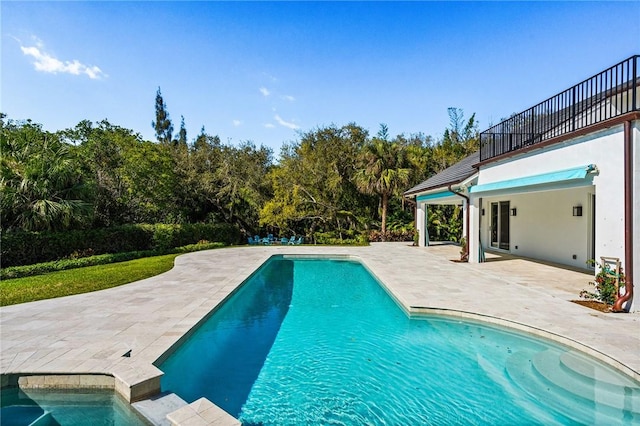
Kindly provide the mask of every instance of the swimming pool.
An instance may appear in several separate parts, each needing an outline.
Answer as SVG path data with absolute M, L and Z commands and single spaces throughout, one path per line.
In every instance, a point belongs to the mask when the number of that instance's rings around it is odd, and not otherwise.
M 84 390 L 57 390 L 31 389 L 25 390 L 14 387 L 1 389 L 0 394 L 0 423 L 4 426 L 24 426 L 28 425 L 39 426 L 82 426 L 86 425 L 99 426 L 143 426 L 148 424 L 132 411 L 130 405 L 110 391 Z
M 225 303 L 159 366 L 165 373 L 162 382 L 163 391 L 174 392 L 189 402 L 204 396 L 246 424 L 512 424 L 632 424 L 640 421 L 640 387 L 638 383 L 610 368 L 563 346 L 525 334 L 476 322 L 438 316 L 408 317 L 361 264 L 350 260 L 307 259 L 276 257 L 266 263 Z

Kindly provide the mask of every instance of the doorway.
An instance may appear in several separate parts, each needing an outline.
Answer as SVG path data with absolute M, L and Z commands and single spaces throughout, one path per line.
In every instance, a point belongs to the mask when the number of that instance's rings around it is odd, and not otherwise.
M 497 202 L 491 203 L 491 247 L 498 248 L 504 250 L 509 250 L 510 226 L 510 218 L 509 214 L 510 210 L 510 201 L 501 201 Z

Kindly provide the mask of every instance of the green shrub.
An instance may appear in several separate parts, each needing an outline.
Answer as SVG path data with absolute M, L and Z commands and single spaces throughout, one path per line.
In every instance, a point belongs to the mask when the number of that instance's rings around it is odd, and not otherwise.
M 599 269 L 594 282 L 590 282 L 589 284 L 595 287 L 595 291 L 591 292 L 584 290 L 580 292 L 580 297 L 586 299 L 594 299 L 602 302 L 608 305 L 613 305 L 617 299 L 618 295 L 616 284 L 616 272 L 607 264 L 601 265 L 600 263 L 593 261 L 588 262 L 595 264 Z M 625 283 L 625 276 L 621 267 L 618 279 L 618 283 L 619 287 L 624 287 Z
M 157 224 L 157 225 L 152 226 L 153 237 L 152 238 L 152 248 L 158 250 L 165 250 L 174 247 L 174 241 L 176 238 L 176 234 L 180 234 L 180 225 Z
M 369 241 L 374 242 L 397 242 L 414 241 L 414 230 L 407 230 L 389 231 L 389 230 L 384 233 L 378 230 L 373 230 L 369 232 Z
M 358 241 L 360 245 L 369 245 L 370 242 L 369 237 L 367 232 L 361 232 L 359 236 L 358 237 Z
M 354 231 L 342 231 L 343 236 L 340 239 L 340 235 L 336 232 L 316 232 L 314 235 L 315 242 L 318 244 L 335 245 L 368 245 L 368 238 L 366 233 L 357 233 Z
M 97 229 L 61 232 L 3 232 L 0 246 L 2 267 L 20 266 L 55 261 L 67 258 L 81 258 L 87 256 L 114 253 L 122 253 L 153 250 L 163 252 L 173 248 L 195 243 L 202 240 L 218 242 L 230 245 L 239 244 L 241 240 L 241 233 L 237 227 L 225 224 L 196 224 L 174 225 L 157 224 L 153 225 L 139 224 Z
M 121 253 L 105 254 L 72 259 L 63 259 L 55 261 L 22 266 L 16 266 L 4 268 L 0 270 L 0 279 L 4 280 L 38 275 L 53 272 L 91 266 L 102 265 L 166 254 L 187 253 L 196 251 L 212 249 L 224 247 L 225 243 L 213 243 L 206 242 L 169 249 L 165 251 L 152 250 L 125 252 Z

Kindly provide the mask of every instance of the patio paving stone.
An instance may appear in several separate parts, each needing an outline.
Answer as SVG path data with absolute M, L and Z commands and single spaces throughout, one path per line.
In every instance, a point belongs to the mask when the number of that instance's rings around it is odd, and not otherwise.
M 346 255 L 358 258 L 382 283 L 408 313 L 428 312 L 477 318 L 551 337 L 589 353 L 640 381 L 640 313 L 616 314 L 598 312 L 572 302 L 593 278 L 591 274 L 504 255 L 487 254 L 487 263 L 473 264 L 453 262 L 459 255 L 459 247 L 450 245 L 436 245 L 424 248 L 411 247 L 409 243 L 375 243 L 368 247 L 289 246 L 258 246 L 221 249 L 186 254 L 176 258 L 174 269 L 158 276 L 115 288 L 91 293 L 0 308 L 0 374 L 67 373 L 110 374 L 125 380 L 127 384 L 148 391 L 142 384 L 147 379 L 153 380 L 158 371 L 153 365 L 155 361 L 234 290 L 271 256 L 277 254 Z M 121 356 L 129 350 L 133 351 L 129 358 Z

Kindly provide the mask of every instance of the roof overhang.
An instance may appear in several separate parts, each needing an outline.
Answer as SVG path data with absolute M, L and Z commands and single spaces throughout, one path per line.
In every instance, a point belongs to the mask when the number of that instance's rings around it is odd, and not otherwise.
M 426 180 L 404 192 L 404 197 L 412 197 L 420 194 L 440 191 L 444 188 L 451 186 L 461 186 L 462 182 L 471 181 L 478 175 L 478 168 L 473 166 L 479 161 L 479 151 L 476 151 L 461 160 L 438 173 L 430 177 Z
M 449 182 L 442 183 L 436 186 L 424 188 L 417 190 L 410 190 L 405 192 L 404 195 L 406 197 L 418 197 L 423 194 L 438 192 L 441 192 L 448 189 L 449 186 L 456 188 L 462 189 L 469 186 L 474 180 L 478 178 L 478 171 L 463 180 L 457 180 Z
M 426 193 L 422 193 L 416 196 L 416 203 L 423 203 L 431 205 L 462 205 L 463 198 L 456 194 L 463 191 L 459 186 L 457 189 L 451 188 L 454 190 L 452 191 L 447 188 L 440 187 L 431 192 Z

